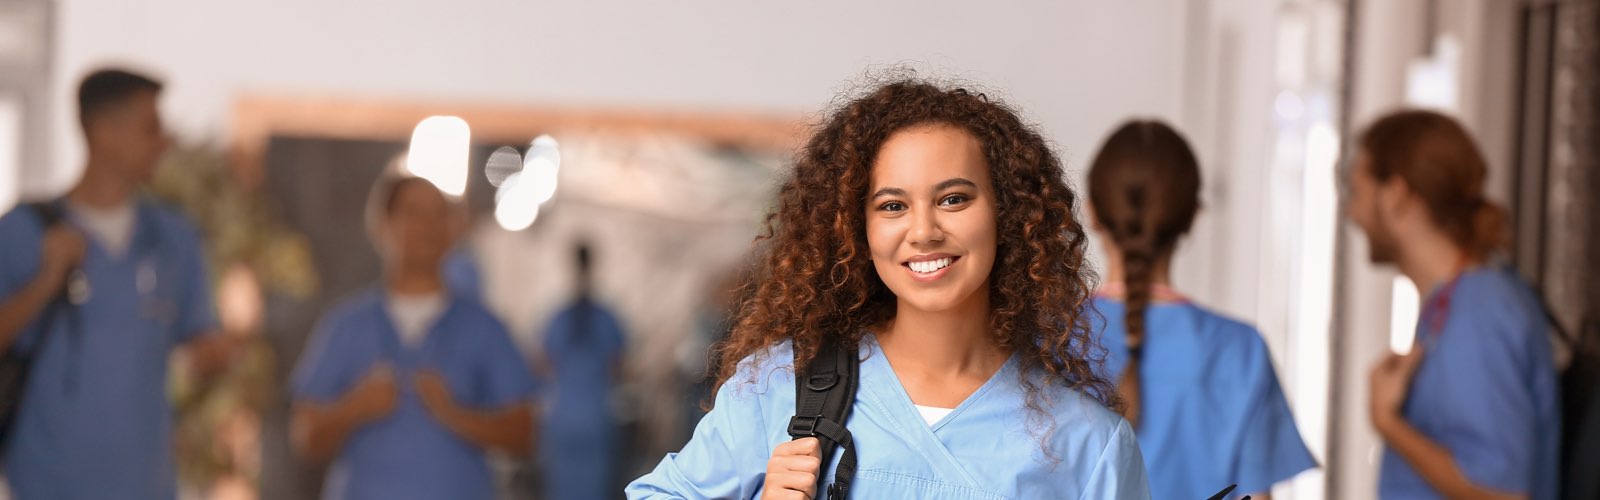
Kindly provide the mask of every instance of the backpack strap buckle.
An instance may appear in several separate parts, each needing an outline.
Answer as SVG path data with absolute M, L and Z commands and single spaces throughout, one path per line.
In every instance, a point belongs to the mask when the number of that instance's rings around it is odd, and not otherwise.
M 792 437 L 796 438 L 816 436 L 817 427 L 821 417 L 817 416 L 800 415 L 796 415 L 791 418 L 788 427 L 788 434 Z

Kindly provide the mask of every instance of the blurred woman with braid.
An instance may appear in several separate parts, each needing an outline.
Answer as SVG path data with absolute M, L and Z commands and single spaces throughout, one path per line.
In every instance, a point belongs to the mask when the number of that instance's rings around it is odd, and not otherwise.
M 1199 211 L 1200 172 L 1195 155 L 1177 131 L 1158 121 L 1131 121 L 1114 130 L 1093 160 L 1089 174 L 1090 215 L 1107 259 L 1105 283 L 1093 302 L 1108 355 L 1104 368 L 1108 378 L 1115 380 L 1126 405 L 1124 416 L 1134 425 L 1147 467 L 1152 498 L 1204 498 L 1230 485 L 1238 485 L 1234 492 L 1264 499 L 1272 485 L 1316 466 L 1298 432 L 1276 376 L 1267 348 L 1256 328 L 1198 306 L 1169 286 L 1173 252 Z

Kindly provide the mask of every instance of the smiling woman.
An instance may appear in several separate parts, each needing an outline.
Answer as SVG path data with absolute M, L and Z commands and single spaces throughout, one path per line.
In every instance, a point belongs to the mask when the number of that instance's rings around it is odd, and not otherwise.
M 1044 140 L 1011 110 L 979 93 L 912 80 L 889 82 L 837 109 L 803 148 L 760 240 L 760 262 L 745 284 L 733 332 L 720 346 L 716 403 L 685 447 L 628 487 L 629 498 L 811 498 L 824 489 L 833 498 L 1148 498 L 1142 460 L 1130 426 L 1106 406 L 1116 406 L 1115 392 L 1092 368 L 1100 352 L 1081 314 L 1094 281 L 1084 262 L 1085 232 L 1073 214 L 1077 195 L 1065 185 L 1060 161 Z M 850 477 L 814 436 L 790 441 L 790 417 L 796 414 L 796 367 L 805 367 L 830 345 L 859 352 L 859 390 L 843 423 L 853 444 L 856 472 L 847 489 L 832 487 Z

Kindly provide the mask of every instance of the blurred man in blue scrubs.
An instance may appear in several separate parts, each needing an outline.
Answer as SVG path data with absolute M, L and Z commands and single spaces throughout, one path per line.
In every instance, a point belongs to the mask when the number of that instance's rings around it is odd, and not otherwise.
M 491 451 L 524 456 L 532 446 L 534 377 L 503 325 L 479 302 L 447 285 L 442 265 L 455 235 L 448 221 L 454 204 L 430 182 L 419 177 L 391 176 L 380 180 L 369 199 L 367 218 L 384 263 L 381 283 L 340 305 L 322 319 L 293 376 L 294 412 L 291 434 L 297 451 L 311 460 L 334 462 L 323 492 L 323 499 L 375 500 L 434 499 L 490 500 L 496 494 L 487 456 Z
M 218 330 L 201 241 L 195 227 L 175 210 L 159 205 L 140 194 L 169 144 L 156 106 L 163 85 L 151 78 L 120 69 L 95 71 L 82 81 L 78 90 L 79 118 L 89 153 L 81 180 L 63 197 L 40 206 L 20 205 L 0 219 L 0 347 L 33 356 L 19 409 L 4 448 L 4 471 L 16 499 L 174 499 L 176 495 L 171 413 L 166 386 L 169 354 L 179 346 L 206 372 L 225 364 L 235 342 L 228 336 L 210 334 Z M 46 226 L 43 212 L 62 213 L 62 223 Z
M 553 375 L 554 390 L 548 400 L 542 435 L 540 459 L 544 469 L 545 498 L 571 500 L 614 498 L 620 494 L 620 485 L 614 483 L 620 444 L 617 420 L 610 407 L 611 395 L 622 362 L 625 336 L 617 317 L 594 298 L 592 290 L 592 257 L 588 246 L 580 243 L 573 253 L 577 276 L 577 299 L 557 314 L 548 326 L 544 343 L 548 368 Z
M 1509 271 L 1494 264 L 1491 257 L 1505 242 L 1504 212 L 1484 197 L 1486 164 L 1474 141 L 1456 121 L 1435 112 L 1401 111 L 1381 118 L 1360 135 L 1348 206 L 1350 218 L 1367 234 L 1372 262 L 1397 265 L 1425 297 L 1410 353 L 1392 354 L 1379 361 L 1370 374 L 1370 417 L 1386 444 L 1380 473 L 1379 494 L 1381 498 L 1427 499 L 1438 498 L 1556 498 L 1560 422 L 1556 380 L 1547 323 L 1535 295 Z

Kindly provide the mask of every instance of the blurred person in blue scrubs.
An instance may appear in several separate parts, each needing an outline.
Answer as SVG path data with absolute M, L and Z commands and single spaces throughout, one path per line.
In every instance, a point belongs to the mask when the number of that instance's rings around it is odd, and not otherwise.
M 618 485 L 615 480 L 621 443 L 619 425 L 611 407 L 612 393 L 621 372 L 626 338 L 619 319 L 593 296 L 593 255 L 588 245 L 580 242 L 573 254 L 576 277 L 576 300 L 556 314 L 547 327 L 544 340 L 545 361 L 553 386 L 548 396 L 541 432 L 540 460 L 544 473 L 545 498 L 577 500 L 615 498 Z
M 1267 498 L 1270 487 L 1316 465 L 1299 434 L 1262 337 L 1255 328 L 1192 303 L 1171 287 L 1172 259 L 1181 237 L 1187 233 L 1200 209 L 1201 177 L 1198 162 L 1187 142 L 1176 130 L 1159 121 L 1130 121 L 1110 134 L 1091 163 L 1088 176 L 1091 219 L 1108 258 L 1106 283 L 1094 301 L 1108 354 L 1105 371 L 1116 379 L 1126 406 L 1123 414 L 1137 430 L 1154 498 L 1205 498 L 1230 485 L 1258 499 Z
M 379 179 L 368 200 L 367 222 L 384 264 L 382 282 L 337 307 L 322 319 L 292 378 L 295 406 L 291 433 L 297 452 L 314 461 L 333 461 L 323 493 L 324 499 L 491 499 L 496 493 L 486 454 L 527 455 L 533 443 L 535 378 L 504 327 L 483 305 L 448 286 L 441 267 L 455 235 L 449 216 L 457 206 L 426 179 L 390 174 Z
M 1385 443 L 1379 481 L 1379 497 L 1408 499 L 1457 498 L 1556 498 L 1560 420 L 1556 378 L 1546 320 L 1535 294 L 1509 271 L 1491 261 L 1507 237 L 1504 212 L 1485 197 L 1486 163 L 1476 144 L 1460 124 L 1445 115 L 1426 111 L 1399 111 L 1380 118 L 1360 135 L 1347 205 L 1350 217 L 1367 235 L 1372 262 L 1396 265 L 1416 286 L 1424 298 L 1413 345 L 1408 354 L 1388 354 L 1370 372 L 1370 418 Z
M 4 472 L 17 499 L 173 499 L 176 495 L 171 409 L 167 389 L 169 354 L 177 347 L 207 373 L 225 366 L 238 337 L 219 334 L 200 236 L 193 224 L 173 209 L 162 206 L 140 194 L 170 143 L 157 110 L 162 85 L 146 75 L 108 68 L 88 75 L 78 89 L 79 120 L 89 153 L 81 180 L 62 198 L 46 203 L 65 220 L 47 228 L 37 207 L 22 204 L 0 218 L 0 348 L 32 354 L 34 360 L 4 450 Z
M 834 110 L 808 141 L 782 185 L 764 236 L 757 243 L 759 265 L 745 281 L 730 338 L 718 344 L 716 400 L 689 442 L 625 490 L 631 499 L 810 499 L 825 491 L 859 499 L 1149 499 L 1144 466 L 1132 428 L 1106 405 L 1117 403 L 1114 387 L 1092 369 L 1096 344 L 1084 313 L 1093 281 L 1085 259 L 1086 233 L 1075 217 L 1077 195 L 1066 184 L 1061 162 L 1046 140 L 1005 105 L 982 93 L 912 80 L 886 82 Z M 825 454 L 816 437 L 790 438 L 791 417 L 796 416 L 796 367 L 809 366 L 825 342 L 858 356 L 859 386 L 844 425 L 856 452 L 854 480 L 841 492 L 838 465 L 845 452 Z

